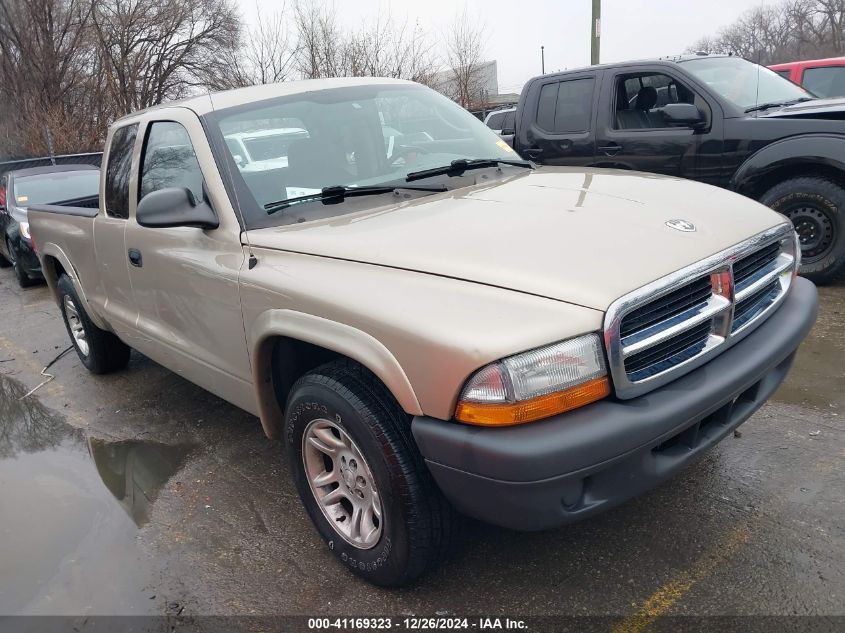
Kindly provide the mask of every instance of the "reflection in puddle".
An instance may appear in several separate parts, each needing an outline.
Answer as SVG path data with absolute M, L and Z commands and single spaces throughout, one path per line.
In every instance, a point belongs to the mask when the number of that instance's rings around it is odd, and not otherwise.
M 114 442 L 108 442 L 91 437 L 88 441 L 89 452 L 93 459 L 100 477 L 108 489 L 138 526 L 142 526 L 148 519 L 149 508 L 161 488 L 181 466 L 191 447 L 183 445 L 169 445 L 151 442 L 141 442 L 133 440 Z
M 157 602 L 149 598 L 157 592 L 150 582 L 151 569 L 138 545 L 138 528 L 148 522 L 152 503 L 168 479 L 182 466 L 191 447 L 134 440 L 113 442 L 87 437 L 33 397 L 19 400 L 27 391 L 23 385 L 0 374 L 0 558 L 0 616 L 14 614 L 135 614 L 156 612 Z
M 61 417 L 49 411 L 36 398 L 31 397 L 21 400 L 28 390 L 20 383 L 7 377 L 0 375 L 0 460 L 12 458 L 19 453 L 30 453 L 47 450 L 55 447 L 67 439 L 81 440 L 81 433 L 66 423 Z

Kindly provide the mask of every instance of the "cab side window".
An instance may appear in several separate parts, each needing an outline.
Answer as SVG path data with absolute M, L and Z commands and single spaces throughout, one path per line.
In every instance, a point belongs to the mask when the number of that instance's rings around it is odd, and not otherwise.
M 826 67 L 808 68 L 804 70 L 802 83 L 804 87 L 820 97 L 834 97 L 845 96 L 845 66 L 840 66 L 836 67 Z
M 157 121 L 149 125 L 142 158 L 142 164 L 139 188 L 139 200 L 150 193 L 162 189 L 176 187 L 189 189 L 197 202 L 203 199 L 203 180 L 201 170 L 187 130 L 181 124 L 170 121 Z
M 487 126 L 491 129 L 496 130 L 502 129 L 503 122 L 505 118 L 505 113 L 498 113 L 491 115 L 487 122 Z
M 537 125 L 546 132 L 555 134 L 584 132 L 590 130 L 590 121 L 594 83 L 594 79 L 590 77 L 546 84 L 542 86 L 539 97 L 537 117 Z
M 138 128 L 138 123 L 118 128 L 113 134 L 109 150 L 105 184 L 105 209 L 108 216 L 123 219 L 128 218 L 129 210 L 129 183 L 131 172 L 132 155 Z
M 688 103 L 702 106 L 694 93 L 670 76 L 660 73 L 641 73 L 634 75 L 623 75 L 618 77 L 616 83 L 616 95 L 614 125 L 615 129 L 629 130 L 634 129 L 658 129 L 671 127 L 663 117 L 662 108 L 668 104 Z

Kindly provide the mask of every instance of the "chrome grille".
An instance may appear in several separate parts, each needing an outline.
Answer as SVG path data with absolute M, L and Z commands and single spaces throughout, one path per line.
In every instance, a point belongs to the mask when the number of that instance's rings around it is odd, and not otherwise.
M 705 303 L 712 293 L 711 283 L 708 275 L 696 281 L 627 314 L 622 321 L 620 335 L 624 338 L 647 329 L 656 324 L 679 315 L 692 307 Z
M 615 301 L 608 310 L 605 321 L 605 339 L 614 386 L 619 398 L 632 398 L 668 382 L 690 371 L 743 337 L 767 316 L 785 295 L 791 282 L 795 264 L 795 239 L 791 225 L 785 224 L 764 232 L 738 245 L 648 285 Z

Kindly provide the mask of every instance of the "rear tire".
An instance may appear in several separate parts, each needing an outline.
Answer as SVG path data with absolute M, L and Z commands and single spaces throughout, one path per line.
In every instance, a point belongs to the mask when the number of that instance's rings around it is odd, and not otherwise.
M 802 247 L 802 264 L 799 273 L 818 284 L 823 285 L 845 280 L 845 188 L 839 183 L 823 177 L 813 176 L 803 176 L 786 180 L 773 187 L 762 196 L 760 202 L 783 214 L 792 221 L 800 238 Z
M 32 286 L 35 282 L 22 269 L 11 242 L 7 237 L 6 246 L 11 258 L 9 262 L 13 269 L 14 274 L 19 286 L 24 289 Z
M 405 586 L 440 562 L 457 539 L 462 522 L 437 488 L 411 436 L 409 418 L 382 383 L 363 367 L 348 361 L 335 361 L 309 372 L 294 385 L 286 408 L 285 439 L 290 468 L 298 491 L 307 512 L 327 546 L 344 565 L 369 582 L 383 586 Z
M 57 285 L 59 306 L 69 335 L 80 360 L 91 373 L 102 374 L 113 372 L 127 367 L 131 349 L 113 334 L 95 326 L 87 314 L 69 277 L 64 273 L 59 279 Z

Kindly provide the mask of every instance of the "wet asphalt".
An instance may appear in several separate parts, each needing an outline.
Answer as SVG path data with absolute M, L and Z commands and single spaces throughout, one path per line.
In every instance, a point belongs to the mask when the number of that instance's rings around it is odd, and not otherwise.
M 612 615 L 621 617 L 622 630 L 646 630 L 662 615 L 845 615 L 845 326 L 845 287 L 822 288 L 819 322 L 801 350 L 787 383 L 741 430 L 741 436 L 728 438 L 679 476 L 650 493 L 594 519 L 551 532 L 520 534 L 471 522 L 464 546 L 451 560 L 410 588 L 386 591 L 363 583 L 336 563 L 308 522 L 289 477 L 281 445 L 265 438 L 257 420 L 134 352 L 128 370 L 102 378 L 88 375 L 73 352 L 62 357 L 47 372 L 56 378 L 24 397 L 44 380 L 41 369 L 70 344 L 57 310 L 45 286 L 21 291 L 7 269 L 0 271 L 0 614 L 315 615 Z

